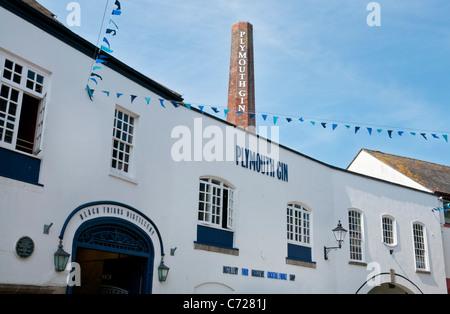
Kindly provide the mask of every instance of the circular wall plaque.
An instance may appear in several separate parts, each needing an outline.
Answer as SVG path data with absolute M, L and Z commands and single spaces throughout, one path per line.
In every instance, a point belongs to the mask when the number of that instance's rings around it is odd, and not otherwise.
M 22 237 L 17 241 L 16 246 L 16 252 L 19 257 L 23 259 L 30 257 L 34 250 L 34 243 L 32 239 L 28 237 Z

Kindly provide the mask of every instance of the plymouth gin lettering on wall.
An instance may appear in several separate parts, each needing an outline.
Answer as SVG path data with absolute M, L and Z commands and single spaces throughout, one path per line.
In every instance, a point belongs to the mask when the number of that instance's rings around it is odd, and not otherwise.
M 255 117 L 254 70 L 253 47 L 253 28 L 251 24 L 247 22 L 237 22 L 232 27 L 232 37 L 229 80 L 228 103 L 229 112 L 227 115 L 227 121 L 235 125 L 248 130 L 255 127 Z

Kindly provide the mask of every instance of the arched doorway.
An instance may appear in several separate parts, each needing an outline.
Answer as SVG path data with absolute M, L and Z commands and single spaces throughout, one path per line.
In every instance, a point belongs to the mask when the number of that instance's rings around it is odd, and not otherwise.
M 413 294 L 417 293 L 424 294 L 416 284 L 406 277 L 391 271 L 377 274 L 368 279 L 357 289 L 356 294 L 362 293 L 363 294 Z M 369 283 L 376 279 L 380 280 L 375 287 L 373 283 Z M 386 281 L 387 278 L 390 281 Z M 383 277 L 385 278 L 383 281 Z
M 383 283 L 373 288 L 367 293 L 370 294 L 411 294 L 414 293 L 410 290 L 402 286 L 397 284 L 387 283 Z
M 153 272 L 154 254 L 153 243 L 147 234 L 128 221 L 120 218 L 107 217 L 88 220 L 79 227 L 74 236 L 72 252 L 72 262 L 79 263 L 81 274 L 81 286 L 69 287 L 68 293 L 93 294 L 146 294 L 151 293 Z

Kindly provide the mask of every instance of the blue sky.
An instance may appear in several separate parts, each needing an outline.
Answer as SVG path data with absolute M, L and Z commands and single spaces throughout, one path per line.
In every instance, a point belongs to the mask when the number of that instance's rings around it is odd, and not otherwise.
M 255 78 L 257 126 L 273 125 L 272 116 L 277 116 L 281 144 L 316 159 L 345 169 L 362 147 L 442 164 L 450 166 L 450 146 L 441 135 L 450 136 L 449 100 L 450 96 L 450 2 L 446 0 L 417 0 L 376 1 L 381 7 L 381 26 L 369 27 L 366 22 L 370 0 L 121 0 L 122 14 L 115 18 L 120 30 L 111 42 L 114 56 L 143 74 L 183 95 L 186 103 L 205 106 L 206 112 L 210 106 L 226 109 L 232 24 L 238 21 L 247 21 L 253 24 L 254 34 Z M 58 19 L 73 31 L 96 45 L 106 30 L 101 28 L 114 6 L 114 0 L 80 0 L 81 26 L 68 26 L 67 21 L 69 0 L 37 0 L 55 14 Z M 265 122 L 261 117 L 262 113 L 269 115 Z M 334 123 L 338 125 L 334 131 L 330 126 Z M 427 141 L 419 134 L 426 133 Z M 322 128 L 321 122 L 327 123 L 326 128 Z M 387 130 L 393 130 L 391 139 Z M 366 128 L 372 128 L 372 135 Z M 293 118 L 288 123 L 286 117 Z M 360 128 L 355 134 L 355 126 Z

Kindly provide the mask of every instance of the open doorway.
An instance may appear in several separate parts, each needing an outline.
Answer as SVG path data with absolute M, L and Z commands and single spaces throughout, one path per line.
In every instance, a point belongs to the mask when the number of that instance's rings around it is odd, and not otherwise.
M 78 248 L 77 253 L 77 262 L 80 266 L 81 272 L 81 286 L 77 286 L 73 287 L 72 293 L 77 294 L 139 294 L 143 293 L 142 282 L 143 284 L 144 269 L 146 262 L 146 258 L 130 255 L 83 248 Z
M 78 263 L 80 268 L 80 286 L 68 287 L 68 293 L 79 294 L 151 294 L 152 287 L 154 251 L 152 241 L 142 230 L 130 222 L 117 218 L 97 218 L 86 222 L 80 226 L 75 234 L 72 252 L 72 261 Z

